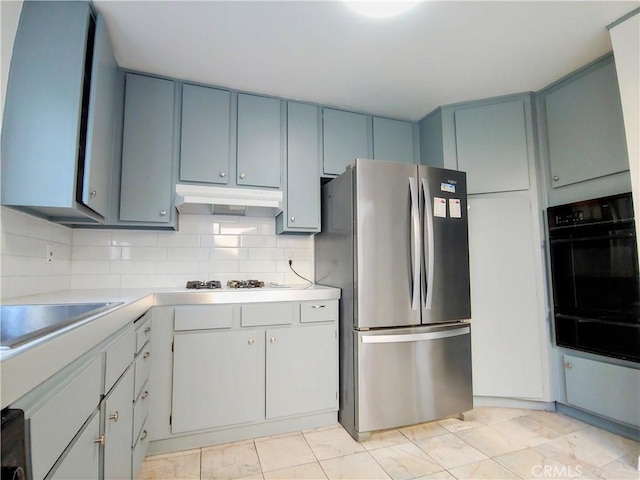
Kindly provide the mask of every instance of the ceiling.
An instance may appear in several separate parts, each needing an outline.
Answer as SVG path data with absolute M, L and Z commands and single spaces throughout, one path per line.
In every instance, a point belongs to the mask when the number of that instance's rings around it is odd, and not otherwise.
M 401 16 L 380 20 L 359 17 L 339 1 L 195 1 L 119 1 L 97 0 L 94 6 L 104 15 L 119 65 L 124 68 L 229 88 L 334 106 L 361 112 L 413 121 L 418 120 L 440 105 L 526 91 L 536 91 L 611 50 L 607 25 L 640 5 L 640 1 L 426 1 Z

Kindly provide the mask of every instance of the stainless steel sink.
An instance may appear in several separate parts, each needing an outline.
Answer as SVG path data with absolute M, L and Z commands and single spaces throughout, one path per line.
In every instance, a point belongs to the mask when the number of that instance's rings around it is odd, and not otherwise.
M 0 348 L 4 349 L 13 348 L 73 324 L 91 316 L 107 310 L 123 302 L 112 302 L 108 303 L 85 303 L 63 304 L 31 305 L 0 305 Z

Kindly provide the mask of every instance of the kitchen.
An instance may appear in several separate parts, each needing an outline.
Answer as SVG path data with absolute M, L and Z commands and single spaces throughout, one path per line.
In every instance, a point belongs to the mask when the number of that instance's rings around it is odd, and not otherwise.
M 117 229 L 71 229 L 3 208 L 3 299 L 70 289 L 125 289 L 142 287 L 152 292 L 169 289 L 183 288 L 186 281 L 200 279 L 258 278 L 267 282 L 290 284 L 302 283 L 289 268 L 289 262 L 303 277 L 314 278 L 314 241 L 312 236 L 276 235 L 277 226 L 273 218 L 179 215 L 179 232 Z M 471 212 L 479 212 L 475 218 L 495 222 L 499 220 L 493 212 L 508 212 L 508 218 L 523 219 L 522 214 L 529 212 L 524 220 L 512 223 L 511 242 L 491 230 L 485 229 L 476 246 L 476 261 L 490 263 L 474 263 L 472 250 L 471 275 L 492 271 L 498 276 L 513 275 L 512 268 L 485 255 L 497 241 L 501 252 L 525 270 L 520 281 L 499 288 L 512 287 L 505 310 L 522 309 L 521 319 L 516 328 L 495 312 L 495 299 L 487 279 L 472 280 L 472 294 L 484 301 L 473 305 L 474 319 L 496 317 L 492 329 L 500 327 L 509 340 L 499 347 L 478 328 L 474 339 L 474 352 L 486 344 L 493 350 L 474 360 L 474 388 L 476 405 L 481 405 L 484 397 L 488 405 L 517 406 L 509 399 L 520 398 L 519 406 L 552 403 L 556 398 L 556 387 L 552 379 L 563 375 L 553 371 L 557 366 L 549 328 L 544 322 L 546 308 L 543 253 L 534 246 L 544 237 L 544 228 L 530 212 L 543 210 L 544 201 L 536 192 L 543 187 L 533 148 L 533 125 L 529 119 L 523 127 L 527 147 L 513 177 L 505 179 L 507 183 L 527 177 L 532 181 L 523 188 L 519 184 L 508 193 L 475 197 L 471 202 Z M 421 123 L 420 142 L 432 131 L 427 124 L 440 121 L 444 133 L 449 118 L 455 116 L 470 122 L 475 112 L 471 109 L 461 112 L 443 109 L 439 120 L 438 113 L 425 117 Z M 541 84 L 536 90 L 605 54 L 612 47 L 605 44 L 602 51 Z M 602 27 L 633 9 L 633 5 L 628 4 L 604 23 Z M 623 188 L 630 190 L 628 173 L 607 176 L 622 181 Z M 618 193 L 620 181 L 613 187 L 605 185 L 603 194 Z M 475 225 L 470 217 L 470 235 L 482 228 L 484 221 Z M 51 246 L 53 262 L 44 261 L 47 245 Z M 61 296 L 51 292 L 45 301 L 60 302 Z M 382 117 L 373 117 L 373 127 L 385 124 Z M 525 108 L 530 108 L 531 99 L 517 98 Z M 430 142 L 426 148 L 420 145 L 420 153 L 426 152 L 438 142 Z M 470 164 L 467 173 L 479 179 Z M 448 104 L 463 99 L 457 98 L 434 105 Z M 588 189 L 597 189 L 592 182 L 585 182 Z M 488 98 L 495 95 L 486 94 L 475 98 Z M 440 162 L 446 166 L 451 160 L 444 159 Z M 504 94 L 519 90 L 494 92 Z M 427 108 L 420 117 L 434 109 Z M 521 336 L 527 339 L 526 345 L 522 344 Z M 537 292 L 541 294 L 533 297 L 529 292 Z M 485 330 L 489 337 L 494 330 Z

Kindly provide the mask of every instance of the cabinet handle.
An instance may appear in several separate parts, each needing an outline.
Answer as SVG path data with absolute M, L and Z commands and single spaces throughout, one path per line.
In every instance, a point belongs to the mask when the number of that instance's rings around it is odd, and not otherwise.
M 274 344 L 275 342 L 276 344 L 276 339 L 275 337 L 271 337 L 270 339 L 270 343 Z
M 115 413 L 109 416 L 109 419 L 112 420 L 117 423 L 117 422 L 119 418 L 119 414 L 117 410 Z
M 244 173 L 240 173 L 239 177 L 240 179 L 244 179 L 246 176 L 246 174 Z
M 148 435 L 148 433 L 146 429 L 144 431 L 143 429 L 142 435 L 140 437 L 140 441 L 143 441 Z
M 94 198 L 97 196 L 97 192 L 96 190 L 92 190 L 90 194 L 91 197 Z
M 141 396 L 142 401 L 143 400 L 146 399 L 149 395 L 149 393 L 146 389 Z
M 324 308 L 327 306 L 325 305 L 314 305 L 310 308 L 315 309 Z
M 167 210 L 162 210 L 158 213 L 160 213 L 160 216 L 166 216 L 167 214 Z
M 255 342 L 256 341 L 252 338 L 248 340 L 248 344 L 251 345 L 253 345 Z
M 559 182 L 559 176 L 555 176 L 554 175 L 553 180 L 557 182 L 558 180 Z
M 564 363 L 565 369 L 570 370 L 572 369 L 572 363 L 570 362 L 566 362 Z
M 100 445 L 104 445 L 105 443 L 105 436 L 106 435 L 102 434 L 98 438 L 94 440 L 94 443 L 96 443 Z
M 147 359 L 150 355 L 150 353 L 151 352 L 147 351 L 143 354 L 143 359 Z
M 224 178 L 226 176 L 226 172 L 220 172 L 219 175 L 219 177 Z
M 290 219 L 292 223 L 295 222 L 296 218 L 295 216 L 292 216 Z
M 149 326 L 145 328 L 144 333 L 150 333 L 151 331 L 151 326 Z

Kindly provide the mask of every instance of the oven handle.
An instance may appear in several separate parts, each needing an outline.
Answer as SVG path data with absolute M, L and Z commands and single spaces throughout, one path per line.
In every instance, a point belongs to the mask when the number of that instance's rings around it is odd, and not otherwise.
M 606 240 L 623 239 L 634 238 L 636 234 L 632 231 L 613 235 L 604 235 L 584 237 L 560 238 L 551 238 L 550 241 L 551 244 L 558 243 L 568 243 L 589 241 L 600 240 Z

